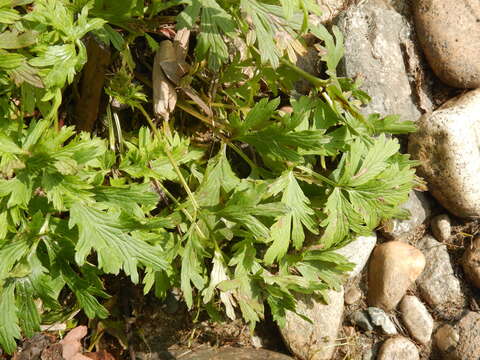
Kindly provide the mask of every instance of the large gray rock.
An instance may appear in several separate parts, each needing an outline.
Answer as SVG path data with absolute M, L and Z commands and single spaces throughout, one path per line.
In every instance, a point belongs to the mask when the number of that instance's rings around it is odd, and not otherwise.
M 394 309 L 405 294 L 407 290 L 415 281 L 422 271 L 425 266 L 425 258 L 421 251 L 410 245 L 399 241 L 391 241 L 382 244 L 376 247 L 373 253 L 369 264 L 368 277 L 368 302 L 370 306 L 379 307 L 387 311 Z
M 370 95 L 373 100 L 363 109 L 365 114 L 378 113 L 382 115 L 399 114 L 402 119 L 415 121 L 420 117 L 420 113 L 415 104 L 411 89 L 402 51 L 402 44 L 410 39 L 411 27 L 404 17 L 392 9 L 381 6 L 376 1 L 368 1 L 358 6 L 353 6 L 338 16 L 336 22 L 345 37 L 345 55 L 338 69 L 340 74 L 352 78 L 359 76 L 363 81 L 362 89 Z
M 432 206 L 430 199 L 423 193 L 412 190 L 409 195 L 409 199 L 401 207 L 409 211 L 410 213 L 410 217 L 404 220 L 396 219 L 391 220 L 390 224 L 383 229 L 383 233 L 388 237 L 393 239 L 402 241 L 406 240 L 409 236 L 414 234 L 415 232 L 425 221 L 431 214 Z
M 470 311 L 454 325 L 447 324 L 439 328 L 435 334 L 435 343 L 443 355 L 442 359 L 455 360 L 476 360 L 480 359 L 480 313 Z
M 406 295 L 400 304 L 400 309 L 403 321 L 411 336 L 421 344 L 426 344 L 430 341 L 433 329 L 434 322 L 432 317 L 424 305 L 416 296 Z
M 329 291 L 329 304 L 318 302 L 310 296 L 299 296 L 297 299 L 297 312 L 309 318 L 313 323 L 308 322 L 291 312 L 287 312 L 285 327 L 280 329 L 282 335 L 287 345 L 295 356 L 303 360 L 330 360 L 336 348 L 336 342 L 339 329 L 343 319 L 344 301 L 344 293 L 343 288 L 339 292 L 333 291 Z
M 480 217 L 480 164 L 480 88 L 460 96 L 449 101 L 432 113 L 422 116 L 418 123 L 418 131 L 410 135 L 409 150 L 413 158 L 420 160 L 421 165 L 418 169 L 419 175 L 426 179 L 431 193 L 444 207 L 454 214 L 461 217 Z
M 449 255 L 446 246 L 436 240 L 432 236 L 428 235 L 419 241 L 416 245 L 424 254 L 426 261 L 425 269 L 417 280 L 417 284 L 423 299 L 439 314 L 446 319 L 450 319 L 456 317 L 464 306 L 465 300 L 461 290 L 460 282 L 454 274 Z
M 360 236 L 345 246 L 337 250 L 336 252 L 346 257 L 348 261 L 355 264 L 355 268 L 348 273 L 350 279 L 351 278 L 357 276 L 362 271 L 366 264 L 374 247 L 375 247 L 377 240 L 376 234 L 374 233 L 369 236 Z
M 414 8 L 416 28 L 419 40 L 424 50 L 427 59 L 432 69 L 440 79 L 451 86 L 463 88 L 476 88 L 480 87 L 480 42 L 480 2 L 476 0 L 450 1 L 440 0 L 417 0 L 412 2 Z
M 399 336 L 386 340 L 380 349 L 377 360 L 419 360 L 419 355 L 418 350 L 415 345 L 411 341 L 403 337 Z

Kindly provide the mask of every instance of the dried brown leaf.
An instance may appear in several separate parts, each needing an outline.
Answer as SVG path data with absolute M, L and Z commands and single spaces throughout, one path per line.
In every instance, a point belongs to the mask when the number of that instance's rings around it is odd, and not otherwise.
M 156 115 L 162 117 L 166 120 L 170 118 L 170 113 L 174 110 L 177 100 L 177 95 L 175 87 L 165 74 L 162 67 L 162 63 L 174 61 L 175 57 L 175 51 L 172 42 L 168 40 L 164 40 L 160 44 L 155 56 L 152 75 L 153 97 L 153 107 Z
M 169 40 L 165 40 L 161 42 L 155 56 L 152 77 L 154 110 L 156 115 L 168 120 L 171 112 L 174 110 L 177 99 L 177 95 L 175 87 L 179 85 L 182 78 L 188 72 L 189 66 L 185 60 L 188 50 L 190 31 L 186 29 L 181 29 L 176 35 L 173 42 Z
M 62 346 L 62 355 L 65 360 L 89 360 L 89 358 L 81 354 L 83 349 L 81 341 L 87 334 L 87 326 L 78 326 L 70 331 L 60 343 Z
M 184 29 L 179 30 L 176 35 L 174 39 L 174 43 L 176 55 L 178 61 L 185 61 L 188 50 L 189 42 L 190 32 L 191 31 L 186 28 L 182 28 Z
M 209 117 L 213 117 L 213 113 L 211 109 L 203 100 L 198 94 L 195 90 L 190 87 L 181 87 L 182 91 L 194 101 Z

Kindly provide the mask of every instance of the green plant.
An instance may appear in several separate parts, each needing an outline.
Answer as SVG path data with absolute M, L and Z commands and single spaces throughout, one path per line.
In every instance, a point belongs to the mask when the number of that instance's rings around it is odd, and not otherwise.
M 342 34 L 334 27 L 332 36 L 323 26 L 309 24 L 308 15 L 319 11 L 313 0 L 284 1 L 222 0 L 158 1 L 11 0 L 0 2 L 0 242 L 0 344 L 8 354 L 16 349 L 16 339 L 34 334 L 42 323 L 59 321 L 80 308 L 89 318 L 109 316 L 101 300 L 107 298 L 101 275 L 123 273 L 162 299 L 172 287 L 180 287 L 188 307 L 205 310 L 216 319 L 224 312 L 232 320 L 240 313 L 253 327 L 263 317 L 265 301 L 281 326 L 287 310 L 295 311 L 295 293 L 324 294 L 328 288 L 337 288 L 350 264 L 334 251 L 358 235 L 369 234 L 382 220 L 407 215 L 399 207 L 417 181 L 408 155 L 400 154 L 398 141 L 384 134 L 414 131 L 414 126 L 395 117 L 363 116 L 358 107 L 369 98 L 352 80 L 337 77 L 335 69 L 343 54 Z M 67 106 L 88 53 L 82 40 L 88 32 L 115 49 L 116 58 L 105 90 L 111 100 L 128 105 L 128 118 L 121 120 L 117 109 L 108 103 L 98 134 L 78 133 L 58 119 L 60 112 Z M 176 14 L 177 29 L 189 29 L 197 34 L 195 52 L 185 54 L 190 65 L 182 67 L 180 79 L 175 78 L 183 58 L 164 63 L 162 81 L 178 107 L 161 122 L 148 111 L 149 85 L 134 68 L 145 59 L 131 53 L 137 47 L 149 55 L 165 46 L 154 28 L 173 20 L 163 14 Z M 326 68 L 324 79 L 314 77 L 294 65 L 297 56 L 305 51 L 301 35 L 311 33 L 319 39 Z M 313 85 L 308 97 L 295 92 L 294 86 L 300 75 Z

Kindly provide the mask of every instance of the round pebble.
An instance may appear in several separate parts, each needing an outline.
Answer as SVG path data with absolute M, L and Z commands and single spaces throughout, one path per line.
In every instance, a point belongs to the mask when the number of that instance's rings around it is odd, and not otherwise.
M 386 340 L 385 342 L 381 347 L 378 355 L 377 360 L 419 360 L 419 355 L 417 347 L 411 341 L 403 337 L 399 336 Z
M 431 220 L 431 226 L 432 232 L 436 239 L 441 242 L 445 242 L 450 238 L 451 234 L 451 222 L 449 216 L 445 214 L 440 215 L 436 216 Z

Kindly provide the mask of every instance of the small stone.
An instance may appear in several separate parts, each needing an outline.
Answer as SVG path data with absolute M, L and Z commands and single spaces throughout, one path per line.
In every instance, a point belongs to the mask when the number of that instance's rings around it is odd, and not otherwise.
M 449 216 L 445 214 L 440 215 L 436 216 L 431 220 L 431 226 L 432 232 L 436 239 L 441 242 L 445 242 L 450 238 L 451 234 L 451 222 Z
M 362 292 L 361 291 L 358 287 L 354 286 L 352 286 L 345 292 L 345 296 L 344 299 L 346 304 L 349 305 L 353 304 L 360 300 L 362 296 Z
M 478 288 L 480 288 L 480 237 L 476 237 L 473 241 L 471 245 L 465 251 L 462 261 L 463 269 L 466 276 L 472 283 L 474 285 Z
M 343 287 L 337 292 L 332 290 L 328 292 L 329 303 L 325 304 L 316 300 L 311 296 L 301 295 L 297 296 L 297 302 L 296 311 L 310 319 L 312 323 L 306 321 L 293 312 L 287 311 L 286 318 L 286 324 L 280 331 L 287 345 L 294 355 L 302 360 L 330 360 L 336 348 L 336 341 L 338 337 L 338 332 L 343 319 L 344 301 L 344 292 Z
M 480 3 L 476 0 L 453 1 L 437 0 L 418 0 L 412 2 L 418 38 L 428 61 L 435 74 L 444 82 L 450 86 L 462 88 L 480 88 L 480 60 L 478 56 L 480 52 Z
M 349 272 L 349 278 L 352 278 L 358 275 L 364 268 L 377 241 L 377 238 L 375 234 L 368 236 L 360 236 L 345 246 L 337 250 L 336 252 L 346 257 L 348 261 L 355 264 L 354 269 Z
M 388 226 L 383 229 L 383 233 L 389 238 L 396 240 L 405 240 L 419 228 L 431 214 L 432 205 L 431 202 L 424 193 L 412 190 L 409 195 L 409 199 L 405 203 L 401 205 L 401 208 L 408 210 L 411 216 L 407 219 L 392 219 L 388 225 Z
M 454 360 L 476 360 L 480 359 L 480 313 L 469 311 L 453 326 L 449 325 L 445 325 L 438 329 L 435 335 L 435 343 L 444 356 L 443 358 Z
M 374 307 L 368 307 L 367 311 L 373 324 L 381 328 L 384 333 L 388 335 L 395 335 L 398 333 L 394 324 L 387 314 L 381 309 Z
M 457 345 L 460 339 L 459 334 L 453 326 L 446 324 L 439 328 L 435 334 L 435 342 L 437 346 L 442 352 L 447 353 L 451 352 Z
M 377 246 L 373 253 L 370 261 L 368 277 L 369 281 L 368 296 L 368 302 L 370 306 L 379 307 L 387 311 L 394 309 L 405 294 L 407 290 L 415 281 L 422 271 L 425 266 L 425 258 L 421 251 L 410 245 L 399 241 L 390 241 Z
M 357 310 L 350 315 L 350 319 L 351 323 L 364 330 L 365 331 L 371 331 L 374 329 L 373 325 L 370 320 L 370 318 L 367 312 L 361 310 Z
M 426 180 L 431 194 L 450 212 L 459 217 L 480 217 L 480 163 L 480 150 L 479 146 L 480 132 L 480 89 L 476 89 L 450 100 L 444 104 L 434 112 L 423 115 L 417 123 L 418 130 L 409 137 L 409 152 L 415 160 L 419 160 L 421 164 L 417 169 L 418 174 Z
M 386 340 L 380 349 L 377 360 L 419 360 L 419 355 L 417 347 L 411 341 L 406 338 L 398 336 L 390 339 Z
M 461 311 L 464 305 L 465 301 L 461 290 L 460 281 L 455 277 L 446 246 L 436 240 L 428 234 L 417 243 L 418 248 L 424 253 L 426 261 L 426 266 L 423 272 L 417 281 L 417 284 L 423 299 L 440 315 L 447 320 L 456 317 Z
M 402 318 L 405 325 L 412 337 L 421 344 L 426 344 L 430 341 L 433 329 L 434 323 L 433 319 L 423 303 L 415 296 L 406 295 L 400 303 L 400 310 L 402 314 Z
M 257 335 L 252 335 L 250 341 L 251 339 L 251 343 L 254 348 L 258 349 L 263 347 L 263 342 L 261 338 Z

